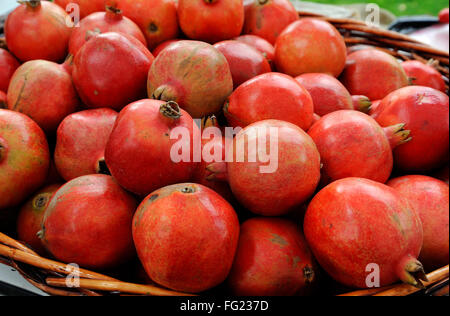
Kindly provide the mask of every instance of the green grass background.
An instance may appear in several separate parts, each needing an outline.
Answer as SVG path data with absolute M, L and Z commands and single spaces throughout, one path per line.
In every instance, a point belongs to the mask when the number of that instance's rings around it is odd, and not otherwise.
M 449 6 L 448 0 L 380 0 L 372 0 L 368 1 L 356 0 L 309 0 L 307 1 L 329 4 L 336 4 L 338 5 L 343 4 L 366 3 L 376 3 L 381 7 L 386 9 L 390 11 L 397 16 L 418 15 L 430 15 L 437 16 L 441 9 L 445 8 Z

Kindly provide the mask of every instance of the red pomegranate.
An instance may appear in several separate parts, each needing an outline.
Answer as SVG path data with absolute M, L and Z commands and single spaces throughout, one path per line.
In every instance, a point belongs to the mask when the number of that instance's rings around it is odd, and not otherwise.
M 97 12 L 92 14 L 81 20 L 80 26 L 75 28 L 71 36 L 69 43 L 69 53 L 75 56 L 80 49 L 86 42 L 90 38 L 89 34 L 96 34 L 110 32 L 124 33 L 134 37 L 139 40 L 142 44 L 146 46 L 147 42 L 144 35 L 138 26 L 131 20 L 123 15 L 120 10 L 112 6 L 106 6 L 106 12 Z
M 30 117 L 47 133 L 53 133 L 64 118 L 75 111 L 80 103 L 78 96 L 72 81 L 71 75 L 68 69 L 70 60 L 63 64 L 57 64 L 53 62 L 42 60 L 34 60 L 25 63 L 18 68 L 11 79 L 7 97 L 9 109 L 23 113 Z
M 189 38 L 196 40 L 208 42 L 213 44 L 223 40 L 227 40 L 240 35 L 244 24 L 244 6 L 242 0 L 178 0 L 178 15 L 180 27 L 185 35 Z
M 162 51 L 151 67 L 148 76 L 148 94 L 150 98 L 166 101 L 175 101 L 194 118 L 201 118 L 205 116 L 219 112 L 227 97 L 232 93 L 233 87 L 232 77 L 228 63 L 225 57 L 213 46 L 206 43 L 195 41 L 180 41 L 171 45 Z
M 334 26 L 327 22 L 322 20 L 311 18 L 304 18 L 291 24 L 285 28 L 278 38 L 275 45 L 275 63 L 278 70 L 292 76 L 298 76 L 305 73 L 325 73 L 336 77 L 340 75 L 345 66 L 347 52 L 345 43 L 343 38 Z M 311 38 L 315 39 L 312 42 Z
M 111 32 L 93 36 L 75 56 L 73 68 L 72 72 L 74 83 L 81 98 L 85 105 L 90 108 L 97 108 L 106 107 L 119 110 L 129 103 L 145 97 L 147 74 L 154 58 L 145 46 L 135 38 L 126 34 Z
M 2 91 L 0 91 L 0 109 L 6 109 L 7 107 L 7 95 Z
M 228 284 L 233 294 L 240 296 L 289 296 L 303 294 L 307 294 L 315 280 L 315 265 L 311 251 L 297 225 L 285 219 L 275 218 L 252 218 L 242 224 L 236 256 L 228 280 Z
M 381 103 L 382 100 L 375 100 L 377 101 L 372 101 L 372 103 L 369 110 L 368 114 L 373 117 L 375 114 L 376 116 L 377 110 L 378 108 Z
M 311 127 L 308 133 L 314 141 L 318 148 L 323 166 L 322 171 L 322 182 L 326 184 L 342 178 L 353 177 L 365 178 L 383 183 L 389 179 L 393 166 L 393 158 L 392 149 L 411 140 L 409 136 L 410 132 L 403 129 L 404 125 L 400 124 L 383 129 L 368 115 L 353 110 L 342 110 L 327 114 Z
M 414 140 L 394 150 L 395 165 L 399 168 L 405 171 L 427 171 L 441 167 L 444 163 L 448 161 L 449 147 L 449 97 L 445 94 L 437 90 L 431 88 L 418 86 L 410 86 L 398 90 L 390 94 L 381 102 L 373 116 L 381 126 L 388 126 L 401 123 L 405 123 L 408 130 L 410 130 Z
M 171 44 L 182 40 L 180 39 L 175 39 L 171 40 L 168 40 L 164 42 L 163 42 L 156 47 L 152 52 L 155 58 L 159 55 L 162 50 L 163 50 Z
M 32 120 L 21 113 L 0 109 L 0 210 L 16 206 L 21 203 L 31 194 L 41 187 L 45 181 L 49 166 L 49 161 L 50 157 L 48 144 L 44 133 L 40 127 Z
M 149 195 L 138 208 L 135 215 L 133 225 L 133 237 L 138 255 L 147 273 L 151 279 L 159 284 L 174 290 L 195 293 L 204 291 L 220 284 L 225 280 L 231 268 L 237 247 L 239 235 L 239 224 L 237 216 L 232 206 L 215 192 L 201 185 L 188 183 L 169 186 L 158 190 Z
M 233 39 L 235 40 L 249 45 L 261 52 L 268 61 L 272 68 L 274 67 L 275 48 L 274 47 L 271 43 L 261 37 L 254 35 L 242 35 L 235 38 Z
M 214 47 L 216 48 L 224 55 L 228 62 L 232 76 L 234 89 L 235 89 L 243 83 L 259 75 L 266 73 L 271 72 L 271 68 L 269 63 L 262 53 L 253 47 L 241 42 L 233 40 L 227 40 L 215 44 Z
M 163 186 L 189 181 L 196 167 L 193 156 L 193 144 L 194 132 L 199 134 L 198 128 L 189 114 L 180 108 L 176 103 L 171 101 L 166 103 L 158 100 L 142 100 L 129 105 L 121 111 L 117 120 L 106 147 L 105 154 L 106 163 L 113 177 L 126 189 L 137 194 L 144 196 Z
M 73 9 L 70 5 L 78 5 L 80 17 L 81 19 L 95 12 L 105 11 L 105 0 L 54 0 L 54 2 L 69 13 L 74 13 Z
M 105 147 L 114 126 L 118 113 L 113 110 L 106 108 L 88 110 L 75 113 L 65 118 L 57 129 L 57 139 L 54 156 L 57 169 L 59 173 L 67 182 L 80 176 L 98 173 L 109 173 L 105 163 L 104 155 Z
M 449 188 L 448 184 L 436 179 L 430 177 L 417 175 L 410 175 L 391 180 L 387 184 L 392 187 L 408 200 L 411 206 L 417 213 L 420 217 L 423 225 L 424 237 L 422 250 L 419 258 L 426 268 L 431 271 L 442 267 L 449 264 Z
M 224 112 L 229 124 L 234 127 L 245 127 L 250 124 L 259 121 L 267 119 L 272 119 L 283 120 L 294 124 L 306 131 L 312 124 L 314 107 L 312 99 L 308 91 L 292 78 L 286 75 L 278 73 L 268 73 L 256 77 L 246 82 L 237 88 L 231 95 L 225 105 Z
M 45 187 L 40 190 L 21 207 L 17 221 L 17 232 L 19 240 L 30 246 L 33 250 L 40 254 L 45 254 L 46 252 L 45 248 L 41 240 L 37 235 L 41 228 L 45 212 L 52 196 L 61 186 L 60 184 L 55 184 Z
M 299 19 L 298 13 L 292 3 L 288 0 L 255 0 L 248 3 L 245 7 L 245 21 L 243 31 L 246 34 L 251 34 L 259 36 L 267 40 L 272 44 L 275 44 L 277 38 L 282 31 L 289 25 Z
M 36 0 L 30 0 L 25 2 L 8 15 L 5 24 L 5 35 L 7 44 L 9 49 L 16 57 L 22 61 L 41 59 L 57 62 L 63 61 L 67 54 L 68 44 L 72 29 L 67 23 L 70 19 L 69 15 L 57 5 L 51 2 Z
M 355 95 L 351 97 L 353 98 L 352 99 L 354 111 L 355 110 L 368 114 L 366 113 L 369 113 L 372 105 L 372 103 L 370 99 L 368 97 L 360 95 Z
M 0 91 L 7 92 L 9 86 L 10 80 L 16 70 L 20 65 L 20 64 L 14 56 L 6 50 L 1 48 L 0 49 Z
M 356 178 L 346 178 L 334 182 L 326 187 L 317 194 L 310 203 L 305 216 L 304 225 L 304 232 L 307 240 L 316 258 L 329 275 L 337 281 L 347 286 L 358 288 L 366 288 L 372 286 L 386 286 L 401 280 L 406 283 L 416 286 L 420 286 L 421 280 L 426 280 L 422 264 L 416 259 L 420 252 L 423 240 L 423 232 L 420 218 L 401 195 L 393 189 L 383 184 L 366 179 Z
M 445 8 L 441 10 L 439 14 L 439 19 L 440 23 L 447 24 L 449 23 L 449 8 Z
M 177 37 L 179 33 L 179 28 L 178 24 L 176 3 L 172 0 L 115 0 L 118 6 L 118 8 L 122 10 L 124 15 L 134 21 L 142 30 L 147 40 L 149 49 L 153 49 L 158 45 L 163 42 Z
M 411 61 L 406 61 L 401 64 L 407 75 L 411 79 L 412 84 L 421 86 L 425 86 L 430 87 L 443 92 L 446 92 L 446 85 L 444 80 L 442 76 L 437 69 L 433 67 L 433 61 L 427 64 L 414 60 L 409 60 Z
M 408 85 L 408 78 L 400 63 L 392 56 L 382 51 L 375 49 L 362 49 L 350 54 L 347 59 L 347 63 L 345 69 L 340 78 L 342 82 L 347 88 L 352 95 L 362 95 L 366 96 L 371 100 L 375 100 L 382 99 L 390 93 Z

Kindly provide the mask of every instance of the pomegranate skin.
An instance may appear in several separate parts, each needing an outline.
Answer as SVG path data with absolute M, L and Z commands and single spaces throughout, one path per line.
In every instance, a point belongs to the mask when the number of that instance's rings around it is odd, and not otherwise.
M 65 118 L 58 128 L 54 159 L 59 174 L 67 181 L 86 175 L 106 172 L 104 165 L 104 153 L 106 145 L 115 123 L 118 113 L 113 110 L 106 108 L 99 109 L 87 110 L 75 113 Z
M 163 186 L 189 181 L 197 165 L 193 161 L 193 142 L 194 132 L 199 133 L 198 128 L 189 114 L 179 108 L 177 104 L 173 102 L 166 103 L 158 100 L 140 100 L 129 105 L 121 111 L 106 146 L 105 153 L 106 164 L 114 178 L 126 189 L 139 195 L 144 196 Z M 176 139 L 169 138 L 172 132 L 177 133 L 177 130 L 189 131 L 189 139 L 181 139 L 182 145 L 191 150 L 186 160 L 175 163 L 176 157 L 172 157 L 172 148 L 180 142 L 178 134 L 174 134 Z
M 6 109 L 7 107 L 7 95 L 2 91 L 0 91 L 0 109 Z
M 7 95 L 8 105 L 8 109 L 20 112 L 30 117 L 47 133 L 53 133 L 64 118 L 75 111 L 80 103 L 77 93 L 73 84 L 71 76 L 66 67 L 66 64 L 60 65 L 53 62 L 42 60 L 33 60 L 25 63 L 17 69 L 11 80 Z
M 113 7 L 107 7 L 107 12 L 95 12 L 80 21 L 80 26 L 75 28 L 70 38 L 69 45 L 69 53 L 75 56 L 76 54 L 89 38 L 89 32 L 96 33 L 116 32 L 120 33 L 124 33 L 134 37 L 139 40 L 142 44 L 146 46 L 147 42 L 144 35 L 138 26 L 131 20 L 123 15 L 121 11 Z
M 256 0 L 245 6 L 245 21 L 243 31 L 242 33 L 256 35 L 262 37 L 272 44 L 275 44 L 276 41 L 281 32 L 289 25 L 299 19 L 298 13 L 291 2 L 287 0 Z
M 250 125 L 241 131 L 235 138 L 232 149 L 234 153 L 232 162 L 227 161 L 228 182 L 235 196 L 242 205 L 252 212 L 264 216 L 278 216 L 286 214 L 293 208 L 302 204 L 314 193 L 320 178 L 320 155 L 312 139 L 301 129 L 295 125 L 284 121 L 272 120 L 264 120 Z M 261 148 L 248 148 L 249 139 L 254 140 L 258 134 L 266 136 L 266 147 L 265 152 L 270 154 L 271 143 L 278 148 L 278 157 L 273 157 L 271 164 L 261 162 L 261 157 L 255 153 L 261 153 Z M 249 157 L 256 155 L 256 162 L 249 162 Z M 278 130 L 278 139 L 274 138 L 273 130 Z M 267 170 L 262 169 L 263 165 Z M 275 152 L 270 155 L 275 156 Z
M 279 71 L 295 77 L 305 73 L 325 73 L 336 77 L 340 75 L 345 66 L 347 54 L 346 46 L 343 38 L 334 26 L 325 21 L 311 18 L 304 18 L 291 24 L 285 28 L 278 38 L 275 45 L 275 61 L 276 67 Z M 309 40 L 314 37 L 314 41 Z
M 423 245 L 419 260 L 423 263 L 427 270 L 432 271 L 449 264 L 449 188 L 448 184 L 436 179 L 430 177 L 418 175 L 410 175 L 390 180 L 388 185 L 398 191 L 401 195 L 407 199 L 411 206 L 420 217 L 423 225 L 424 237 Z
M 48 206 L 43 219 L 42 230 L 39 234 L 47 250 L 58 260 L 69 263 L 76 263 L 83 267 L 95 269 L 102 269 L 114 267 L 125 262 L 135 254 L 132 237 L 132 220 L 137 204 L 134 198 L 117 184 L 112 177 L 105 175 L 89 175 L 74 179 L 63 186 L 54 194 Z
M 5 23 L 5 35 L 8 48 L 18 59 L 24 62 L 32 60 L 41 59 L 57 62 L 63 61 L 67 54 L 68 44 L 72 29 L 66 25 L 66 21 L 70 20 L 68 14 L 56 4 L 45 1 L 35 1 L 22 4 L 9 14 Z
M 207 42 L 212 44 L 221 41 L 228 40 L 240 35 L 244 24 L 244 6 L 242 0 L 178 0 L 178 17 L 180 26 L 184 34 L 191 39 Z
M 205 116 L 219 112 L 224 103 L 233 90 L 233 81 L 229 66 L 225 56 L 213 46 L 206 43 L 195 41 L 180 41 L 170 45 L 160 53 L 150 69 L 148 76 L 148 96 L 153 99 L 157 99 L 165 101 L 175 101 L 194 118 L 201 118 Z
M 313 114 L 314 108 L 313 101 L 308 91 L 292 78 L 286 75 L 278 73 L 268 73 L 256 77 L 244 83 L 233 92 L 226 103 L 224 109 L 224 113 L 230 125 L 234 127 L 245 127 L 258 121 L 269 119 L 274 119 L 286 121 L 294 124 L 306 131 L 311 125 L 313 120 Z
M 42 186 L 45 181 L 48 172 L 50 156 L 48 144 L 44 133 L 40 127 L 32 120 L 28 117 L 20 113 L 2 109 L 0 109 L 0 210 L 4 210 L 18 205 L 24 201 L 27 197 Z
M 241 36 L 234 38 L 234 40 L 247 44 L 253 47 L 262 53 L 264 56 L 268 61 L 272 68 L 273 69 L 274 69 L 274 65 L 275 49 L 273 45 L 271 43 L 264 39 L 258 36 L 254 35 L 241 35 Z
M 408 78 L 400 63 L 392 56 L 376 49 L 363 49 L 352 53 L 348 56 L 346 66 L 340 78 L 341 81 L 352 95 L 362 95 L 366 96 L 371 100 L 377 100 L 382 99 L 392 92 L 408 85 Z
M 418 86 L 411 86 L 397 90 L 389 95 L 381 102 L 373 116 L 377 121 L 383 127 L 405 122 L 407 130 L 411 130 L 412 141 L 394 150 L 394 156 L 395 166 L 404 171 L 427 171 L 441 167 L 448 161 L 449 145 L 449 99 L 447 95 L 437 90 L 431 88 Z
M 46 254 L 45 248 L 41 240 L 37 235 L 41 229 L 45 211 L 53 195 L 61 186 L 61 184 L 54 184 L 49 186 L 45 187 L 40 190 L 20 208 L 17 223 L 17 232 L 19 240 L 30 246 L 33 250 L 40 254 Z
M 74 4 L 78 5 L 79 9 L 80 17 L 82 19 L 87 16 L 95 12 L 105 11 L 105 0 L 54 0 L 55 3 L 65 10 L 67 10 L 69 4 Z
M 414 85 L 425 86 L 430 87 L 445 93 L 446 91 L 446 87 L 445 82 L 441 74 L 435 68 L 430 65 L 414 60 L 409 60 L 411 61 L 406 61 L 401 64 L 407 75 L 410 79 Z
M 11 78 L 16 70 L 20 65 L 19 61 L 10 53 L 7 50 L 0 48 L 0 91 L 7 92 Z
M 265 57 L 256 49 L 244 43 L 232 40 L 227 40 L 215 44 L 214 47 L 218 49 L 225 57 L 229 65 L 232 76 L 234 89 L 235 89 L 243 83 L 259 75 L 266 73 L 271 72 L 271 68 L 269 63 Z
M 74 83 L 81 98 L 85 105 L 89 108 L 98 108 L 107 107 L 116 110 L 120 110 L 126 105 L 145 97 L 146 85 L 146 77 L 154 58 L 145 46 L 135 38 L 125 34 L 110 32 L 95 36 L 88 41 L 75 56 L 72 74 Z
M 311 251 L 297 225 L 285 219 L 277 218 L 252 218 L 242 224 L 236 256 L 227 282 L 234 295 L 241 296 L 289 296 L 303 294 L 307 294 L 315 280 L 314 263 Z
M 173 43 L 180 41 L 182 40 L 180 39 L 174 39 L 172 40 L 168 40 L 163 42 L 156 47 L 152 52 L 155 58 L 166 48 Z
M 165 187 L 154 192 L 145 199 L 138 208 L 133 221 L 133 237 L 138 255 L 147 273 L 151 279 L 159 284 L 174 290 L 193 293 L 201 292 L 216 286 L 225 280 L 231 268 L 239 239 L 239 222 L 236 214 L 232 206 L 215 192 L 201 185 L 185 183 Z
M 439 19 L 440 23 L 447 24 L 449 23 L 449 8 L 445 8 L 441 10 L 438 17 L 439 17 Z
M 358 288 L 367 288 L 366 279 L 370 274 L 366 270 L 369 264 L 378 264 L 380 274 L 380 286 L 387 286 L 400 280 L 417 286 L 419 281 L 414 278 L 412 274 L 416 272 L 423 272 L 421 265 L 416 259 L 420 252 L 423 240 L 423 231 L 420 218 L 398 192 L 388 186 L 370 180 L 358 178 L 346 178 L 334 182 L 323 189 L 315 196 L 309 205 L 304 219 L 304 233 L 316 259 L 332 278 L 347 286 Z

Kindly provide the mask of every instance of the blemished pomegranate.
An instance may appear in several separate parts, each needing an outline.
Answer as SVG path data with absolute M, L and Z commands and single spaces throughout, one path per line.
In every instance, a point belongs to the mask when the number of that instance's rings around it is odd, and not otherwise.
M 172 40 L 168 40 L 163 42 L 156 47 L 152 52 L 155 58 L 159 55 L 162 50 L 163 50 L 171 44 L 182 40 L 180 39 L 174 39 Z
M 4 28 L 6 40 L 9 50 L 19 59 L 23 62 L 38 59 L 42 59 L 57 62 L 64 60 L 67 54 L 68 44 L 72 29 L 67 23 L 70 19 L 69 15 L 61 8 L 52 2 L 36 0 L 29 0 L 20 5 L 12 12 L 7 17 Z
M 86 17 L 80 21 L 79 27 L 74 28 L 69 43 L 69 53 L 75 56 L 80 49 L 93 35 L 102 33 L 111 32 L 125 33 L 138 39 L 142 44 L 146 46 L 147 42 L 144 35 L 138 26 L 131 20 L 123 15 L 121 11 L 115 7 L 111 6 L 107 6 L 105 12 L 96 12 Z
M 179 28 L 177 14 L 176 2 L 172 0 L 115 0 L 115 2 L 122 11 L 125 16 L 131 19 L 140 27 L 146 38 L 149 49 L 153 50 L 156 46 L 165 41 L 177 38 L 179 32 Z
M 449 188 L 448 184 L 436 179 L 430 177 L 418 175 L 409 175 L 390 180 L 388 184 L 406 198 L 412 207 L 420 217 L 423 225 L 424 237 L 423 245 L 419 259 L 429 271 L 437 269 L 449 264 Z
M 272 44 L 275 44 L 277 38 L 282 31 L 289 25 L 299 19 L 297 11 L 293 5 L 289 0 L 255 0 L 245 6 L 245 21 L 243 31 L 243 33 L 260 36 L 268 41 Z
M 197 166 L 193 158 L 193 143 L 194 131 L 199 133 L 198 128 L 189 114 L 183 110 L 173 101 L 167 102 L 156 100 L 141 100 L 129 105 L 121 111 L 111 134 L 105 150 L 105 157 L 106 163 L 112 175 L 124 188 L 139 195 L 144 196 L 163 186 L 189 181 Z M 178 134 L 186 131 L 188 132 L 187 139 Z
M 35 60 L 24 63 L 20 66 L 14 74 L 11 80 L 7 95 L 8 105 L 8 109 L 20 112 L 30 117 L 47 133 L 53 133 L 64 118 L 71 113 L 75 112 L 80 103 L 78 96 L 68 69 L 70 60 L 63 64 L 58 64 L 50 61 L 40 60 Z
M 352 53 L 348 56 L 346 66 L 340 78 L 340 79 L 352 95 L 362 95 L 366 96 L 371 100 L 377 100 L 382 99 L 395 90 L 405 87 L 409 84 L 408 78 L 400 63 L 392 56 L 382 51 L 375 49 L 363 49 Z M 370 81 L 368 78 L 370 75 Z
M 73 5 L 78 5 L 80 17 L 81 19 L 95 12 L 105 11 L 105 6 L 106 0 L 54 0 L 54 2 L 69 13 L 73 13 Z
M 404 125 L 400 124 L 383 129 L 374 119 L 367 115 L 354 110 L 341 110 L 325 115 L 316 123 L 312 126 L 308 133 L 314 141 L 318 148 L 323 166 L 321 183 L 326 184 L 343 178 L 352 177 L 365 178 L 383 183 L 389 179 L 393 168 L 393 157 L 392 150 L 398 146 L 410 141 L 410 131 L 404 130 Z
M 72 72 L 73 80 L 79 95 L 85 105 L 89 108 L 98 108 L 107 107 L 116 110 L 120 110 L 129 103 L 139 100 L 145 97 L 147 75 L 154 58 L 153 56 L 141 42 L 135 38 L 126 34 L 111 32 L 94 36 L 85 44 L 75 56 Z
M 228 40 L 240 35 L 244 24 L 244 6 L 242 0 L 178 0 L 178 17 L 180 26 L 184 34 L 191 39 L 207 42 L 213 44 L 224 40 Z
M 248 35 L 242 35 L 235 38 L 233 39 L 235 40 L 249 45 L 261 52 L 268 61 L 272 68 L 273 70 L 274 68 L 275 47 L 269 42 L 261 37 L 255 35 L 251 35 L 247 34 Z
M 347 54 L 346 46 L 343 38 L 336 28 L 328 22 L 322 20 L 311 18 L 304 18 L 291 24 L 285 28 L 278 38 L 275 45 L 275 61 L 276 67 L 279 71 L 295 77 L 305 73 L 325 73 L 336 77 L 340 75 L 345 66 Z M 313 41 L 309 40 L 314 37 Z
M 41 187 L 44 183 L 48 172 L 50 156 L 48 144 L 44 133 L 40 127 L 32 120 L 28 117 L 20 113 L 4 109 L 0 109 L 0 210 L 2 211 L 20 204 L 31 194 Z
M 19 61 L 8 51 L 2 48 L 0 48 L 0 91 L 7 92 L 11 78 L 16 70 L 20 65 Z
M 272 119 L 283 120 L 294 124 L 306 131 L 312 124 L 314 108 L 313 100 L 307 90 L 291 77 L 280 73 L 268 73 L 256 77 L 244 83 L 235 90 L 228 99 L 224 107 L 224 113 L 229 124 L 234 127 L 243 127 L 261 120 Z
M 194 41 L 180 41 L 170 45 L 159 54 L 149 71 L 148 78 L 148 96 L 154 99 L 166 101 L 175 101 L 182 108 L 195 118 L 201 118 L 210 114 L 214 114 L 220 111 L 226 99 L 233 92 L 233 82 L 231 72 L 227 61 L 224 55 L 213 46 L 204 42 Z
M 264 56 L 264 55 L 254 48 L 244 43 L 233 40 L 228 40 L 219 42 L 214 45 L 225 57 L 229 65 L 232 76 L 234 90 L 243 83 L 259 75 L 266 73 L 271 72 L 271 67 L 268 61 Z
M 61 184 L 54 184 L 45 187 L 40 190 L 21 207 L 17 220 L 17 229 L 18 239 L 29 246 L 38 253 L 43 255 L 47 253 L 41 240 L 38 236 L 38 232 L 41 230 L 43 218 L 47 207 L 53 194 L 61 187 Z
M 239 223 L 236 213 L 229 203 L 214 191 L 198 184 L 185 183 L 165 187 L 152 193 L 141 203 L 136 212 L 133 223 L 133 237 L 138 255 L 147 273 L 152 280 L 159 284 L 174 290 L 195 293 L 202 292 L 218 285 L 224 281 L 228 275 L 234 259 L 239 237 Z
M 403 123 L 407 125 L 404 127 L 411 131 L 413 139 L 409 143 L 395 149 L 394 154 L 394 158 L 396 167 L 404 171 L 428 171 L 441 167 L 448 161 L 449 149 L 449 97 L 445 94 L 437 90 L 431 88 L 419 86 L 410 86 L 398 90 L 390 94 L 382 100 L 376 111 L 372 115 L 382 127 Z
M 374 285 L 385 286 L 400 281 L 416 286 L 420 286 L 422 280 L 426 280 L 422 264 L 416 259 L 419 255 L 423 241 L 423 228 L 419 217 L 414 210 L 398 192 L 386 185 L 366 179 L 358 178 L 346 178 L 334 182 L 323 189 L 315 196 L 309 205 L 304 219 L 304 233 L 316 259 L 324 270 L 335 280 L 349 287 L 366 288 Z M 379 274 L 379 279 L 369 273 L 375 271 Z
M 440 91 L 445 92 L 446 88 L 445 82 L 442 76 L 436 68 L 432 66 L 433 62 L 432 60 L 427 64 L 414 60 L 409 60 L 411 61 L 406 61 L 401 64 L 406 73 L 410 80 L 413 85 L 425 86 L 433 88 Z
M 99 173 L 108 174 L 108 170 L 105 162 L 104 155 L 105 147 L 114 126 L 118 113 L 111 109 L 105 108 L 81 111 L 73 114 L 66 117 L 59 126 L 57 132 L 57 138 L 54 157 L 55 163 L 59 173 L 67 182 L 80 176 Z
M 129 260 L 135 254 L 132 237 L 132 219 L 137 206 L 135 199 L 117 184 L 112 177 L 105 175 L 89 175 L 74 179 L 63 186 L 55 193 L 47 207 L 39 235 L 46 249 L 58 260 L 69 263 L 75 263 L 83 267 L 94 269 L 104 269 L 117 266 Z
M 274 218 L 253 218 L 244 222 L 241 227 L 238 248 L 231 272 L 228 278 L 227 283 L 234 295 L 243 296 L 287 296 L 308 294 L 316 279 L 315 264 L 312 254 L 300 229 L 296 224 L 286 219 Z

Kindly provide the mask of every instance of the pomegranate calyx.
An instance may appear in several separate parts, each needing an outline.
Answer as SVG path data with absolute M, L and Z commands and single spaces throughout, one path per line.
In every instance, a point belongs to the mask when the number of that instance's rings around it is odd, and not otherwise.
M 172 101 L 169 101 L 160 106 L 160 113 L 164 116 L 171 119 L 179 119 L 182 115 L 181 110 L 179 106 L 176 102 Z
M 217 118 L 215 115 L 212 115 L 204 117 L 203 116 L 201 124 L 202 130 L 203 130 L 210 127 L 215 127 L 219 128 L 219 126 Z
M 429 281 L 425 273 L 423 265 L 416 259 L 411 257 L 409 257 L 402 261 L 401 266 L 400 279 L 405 283 L 424 290 L 425 287 L 422 282 L 423 281 L 427 282 Z
M 226 162 L 216 162 L 209 164 L 206 168 L 207 171 L 212 173 L 205 178 L 209 181 L 224 181 L 222 182 L 228 181 L 227 169 L 227 165 Z
M 205 4 L 212 4 L 218 1 L 216 0 L 203 0 L 207 3 Z
M 51 194 L 47 193 L 43 193 L 38 195 L 32 200 L 33 209 L 37 211 L 42 211 L 43 209 L 47 204 L 51 197 Z
M 354 107 L 355 110 L 365 113 L 367 113 L 370 111 L 372 104 L 371 100 L 368 97 L 364 96 L 352 96 Z
M 28 7 L 32 9 L 33 9 L 37 8 L 41 6 L 41 1 L 39 0 L 18 0 L 20 1 L 16 1 L 20 4 L 24 4 Z
M 97 161 L 95 169 L 97 174 L 111 175 L 110 171 L 107 165 L 104 156 Z
M 118 8 L 114 5 L 106 5 L 105 9 L 106 13 L 106 17 L 109 18 L 117 20 L 123 19 L 122 10 Z
M 401 123 L 395 125 L 384 128 L 383 128 L 388 139 L 392 149 L 394 149 L 399 146 L 406 143 L 410 142 L 412 139 L 411 135 L 410 137 L 411 131 L 409 130 L 405 130 L 405 124 Z

